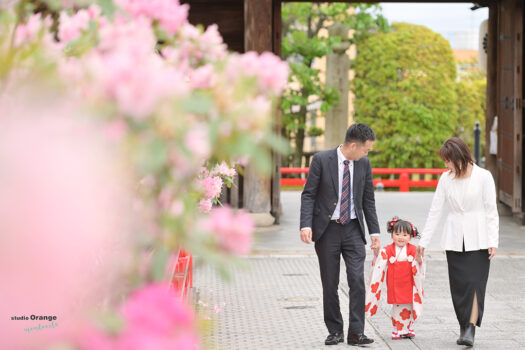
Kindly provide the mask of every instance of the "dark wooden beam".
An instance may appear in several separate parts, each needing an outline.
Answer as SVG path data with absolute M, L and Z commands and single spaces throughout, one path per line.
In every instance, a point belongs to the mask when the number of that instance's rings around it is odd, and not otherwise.
M 224 41 L 227 45 L 229 50 L 244 53 L 244 0 L 223 0 L 219 1 L 203 0 L 182 0 L 181 3 L 190 4 L 189 18 L 189 22 L 195 25 L 202 25 L 206 27 L 212 24 L 217 24 L 222 37 Z
M 273 11 L 272 0 L 244 0 L 244 7 L 245 35 L 244 42 L 246 51 L 255 51 L 259 53 L 273 50 L 272 30 L 273 26 Z
M 491 172 L 497 185 L 498 181 L 498 177 L 497 156 L 489 154 L 490 140 L 490 131 L 494 122 L 494 118 L 497 114 L 497 94 L 498 78 L 497 74 L 498 70 L 497 54 L 498 38 L 497 32 L 498 30 L 498 20 L 499 16 L 497 4 L 490 4 L 489 9 L 487 51 L 487 79 L 486 102 L 486 113 L 485 136 L 485 156 L 486 160 L 485 164 L 485 168 Z

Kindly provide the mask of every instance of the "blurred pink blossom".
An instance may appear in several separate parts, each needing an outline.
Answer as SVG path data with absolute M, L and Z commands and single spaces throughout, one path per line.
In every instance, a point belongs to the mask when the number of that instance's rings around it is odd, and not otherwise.
M 228 252 L 238 254 L 248 254 L 251 247 L 252 234 L 254 229 L 254 225 L 253 221 L 249 215 L 242 211 L 234 213 L 230 207 L 224 206 L 224 207 L 213 208 L 209 217 L 204 219 L 201 224 L 203 229 L 210 231 L 214 234 L 221 248 Z
M 115 142 L 119 142 L 123 140 L 126 134 L 127 130 L 127 125 L 125 121 L 121 119 L 115 119 L 107 124 L 103 130 L 104 135 L 111 141 Z
M 212 199 L 217 198 L 221 194 L 223 183 L 222 179 L 218 176 L 210 176 L 202 179 L 199 182 L 200 187 L 204 194 L 206 199 Z
M 180 200 L 174 200 L 171 205 L 170 208 L 170 214 L 174 216 L 174 217 L 178 217 L 183 214 L 184 210 L 184 203 Z
M 0 349 L 33 348 L 23 342 L 35 342 L 42 349 L 48 336 L 66 334 L 76 328 L 86 314 L 94 311 L 117 291 L 116 282 L 126 263 L 129 239 L 126 235 L 130 232 L 131 200 L 128 177 L 120 167 L 117 155 L 104 141 L 95 125 L 87 120 L 77 101 L 63 93 L 35 85 L 36 93 L 9 93 L 0 98 L 0 157 L 1 178 L 0 185 L 0 272 L 3 286 L 0 290 L 0 300 L 8 300 L 8 303 L 0 303 L 0 315 L 55 315 L 59 326 L 51 332 L 33 332 L 29 338 L 23 331 L 24 327 L 38 327 L 38 321 L 10 321 L 7 317 L 1 319 Z
M 215 69 L 212 65 L 206 65 L 195 69 L 191 74 L 190 81 L 191 87 L 198 89 L 205 89 L 210 88 L 216 84 L 217 79 Z
M 132 21 L 117 16 L 114 22 L 107 22 L 100 27 L 100 41 L 98 46 L 77 60 L 64 60 L 59 67 L 59 70 L 70 83 L 76 83 L 80 88 L 82 96 L 87 97 L 94 102 L 101 101 L 114 101 L 121 113 L 139 119 L 150 116 L 159 106 L 164 101 L 184 96 L 189 93 L 189 86 L 185 80 L 183 73 L 171 66 L 159 55 L 155 51 L 156 39 L 149 20 L 142 17 Z
M 193 313 L 189 307 L 183 303 L 177 295 L 169 291 L 169 286 L 165 284 L 155 284 L 146 286 L 132 294 L 122 307 L 122 313 L 127 325 L 118 342 L 118 349 L 126 350 L 141 349 L 198 349 L 198 339 L 195 326 Z
M 167 209 L 172 201 L 173 193 L 173 189 L 170 187 L 163 187 L 159 195 L 157 200 L 161 209 Z
M 235 177 L 237 173 L 235 169 L 230 167 L 225 163 L 227 162 L 221 162 L 223 163 L 218 164 L 212 169 L 211 174 L 212 175 L 219 175 L 231 177 Z
M 287 63 L 283 61 L 278 57 L 272 53 L 268 52 L 263 52 L 260 56 L 255 52 L 251 51 L 240 55 L 234 55 L 229 59 L 227 70 L 230 80 L 236 80 L 239 74 L 257 78 L 260 92 L 270 92 L 279 96 L 287 83 L 288 79 L 289 69 Z
M 126 324 L 124 331 L 115 337 L 111 338 L 101 333 L 94 331 L 87 333 L 81 341 L 82 348 L 88 350 L 110 349 L 117 350 L 134 350 L 151 349 L 166 350 L 170 349 L 187 350 L 194 350 L 200 348 L 195 322 L 195 318 L 191 309 L 180 300 L 179 296 L 169 290 L 169 285 L 160 283 L 145 286 L 133 293 L 122 306 L 121 313 Z
M 157 20 L 163 29 L 165 29 L 167 33 L 171 35 L 175 34 L 186 21 L 188 16 L 189 6 L 186 4 L 181 5 L 178 0 L 118 0 L 115 2 L 135 17 L 144 16 L 153 20 Z
M 100 16 L 101 10 L 99 6 L 93 3 L 88 9 L 82 9 L 78 11 L 74 14 L 70 16 L 64 10 L 60 14 L 59 21 L 58 36 L 59 40 L 63 43 L 69 42 L 79 37 L 83 33 L 81 32 L 88 29 L 90 20 L 96 20 Z
M 17 26 L 15 35 L 14 44 L 18 46 L 27 41 L 31 39 L 34 39 L 43 27 L 44 23 L 47 28 L 52 24 L 51 18 L 47 17 L 42 22 L 41 18 L 41 13 L 37 13 L 29 17 L 27 23 L 22 23 Z
M 205 160 L 210 154 L 211 148 L 208 130 L 206 125 L 196 125 L 188 131 L 184 139 L 184 143 L 187 149 L 193 153 L 197 159 Z
M 209 213 L 212 208 L 212 203 L 210 199 L 201 199 L 199 203 L 199 211 L 203 213 Z

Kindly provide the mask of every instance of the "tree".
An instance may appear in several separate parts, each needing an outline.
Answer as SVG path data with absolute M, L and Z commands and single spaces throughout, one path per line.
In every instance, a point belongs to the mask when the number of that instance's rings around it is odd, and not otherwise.
M 355 75 L 352 86 L 355 96 L 355 121 L 368 123 L 375 131 L 378 139 L 370 156 L 375 167 L 441 167 L 443 164 L 436 152 L 444 140 L 455 135 L 458 121 L 456 78 L 457 74 L 453 54 L 448 41 L 438 34 L 423 26 L 401 23 L 395 23 L 389 33 L 379 33 L 368 38 L 359 44 L 357 56 L 354 63 Z
M 486 93 L 486 75 L 484 71 L 476 67 L 477 62 L 469 62 L 467 68 L 460 75 L 460 79 L 456 84 L 457 101 L 458 125 L 456 131 L 456 136 L 464 140 L 474 152 L 474 142 L 473 129 L 476 122 L 480 122 L 480 128 L 482 129 L 481 146 L 481 154 L 483 154 L 485 139 L 483 135 L 485 131 Z
M 321 32 L 336 21 L 345 25 L 354 32 L 353 36 L 350 40 L 350 44 L 354 44 L 356 40 L 364 37 L 369 34 L 387 28 L 387 22 L 378 12 L 378 5 L 360 4 L 347 4 L 285 3 L 282 10 L 283 29 L 282 55 L 289 63 L 291 71 L 288 87 L 284 93 L 282 101 L 283 116 L 282 133 L 293 144 L 293 166 L 300 166 L 303 153 L 304 139 L 307 133 L 306 126 L 308 117 L 313 113 L 306 108 L 314 102 L 320 102 L 321 113 L 329 110 L 338 99 L 338 92 L 326 86 L 319 76 L 319 70 L 314 68 L 314 61 L 325 56 L 331 52 L 331 47 L 341 42 L 340 38 L 321 36 Z M 308 131 L 310 135 L 319 135 L 320 130 L 316 127 Z

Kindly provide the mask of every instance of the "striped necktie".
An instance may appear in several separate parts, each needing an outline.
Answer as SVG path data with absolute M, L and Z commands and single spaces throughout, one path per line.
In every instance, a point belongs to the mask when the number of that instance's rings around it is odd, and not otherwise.
M 350 220 L 350 191 L 351 189 L 350 182 L 349 161 L 345 159 L 344 164 L 343 178 L 342 187 L 341 199 L 340 214 L 340 221 L 343 225 L 348 223 Z

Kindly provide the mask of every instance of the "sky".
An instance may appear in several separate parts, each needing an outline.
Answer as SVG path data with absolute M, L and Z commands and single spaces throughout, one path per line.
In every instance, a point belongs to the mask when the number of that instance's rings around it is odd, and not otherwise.
M 479 27 L 481 23 L 488 18 L 488 8 L 483 8 L 473 11 L 469 9 L 473 6 L 471 2 L 469 3 L 381 3 L 383 15 L 391 22 L 405 22 L 423 25 L 442 35 L 450 41 L 453 49 L 477 49 Z

